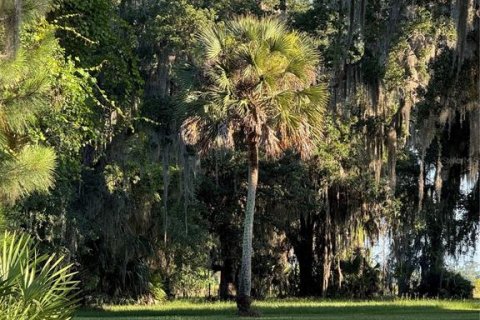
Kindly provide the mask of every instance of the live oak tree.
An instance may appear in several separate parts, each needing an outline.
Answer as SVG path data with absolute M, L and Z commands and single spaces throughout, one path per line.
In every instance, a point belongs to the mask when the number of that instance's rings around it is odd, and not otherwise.
M 241 267 L 237 297 L 237 306 L 241 314 L 251 314 L 251 271 L 253 227 L 259 168 L 259 154 L 262 150 L 267 157 L 277 157 L 289 149 L 295 150 L 304 158 L 310 155 L 317 139 L 321 136 L 323 115 L 328 95 L 326 87 L 323 83 L 317 81 L 317 68 L 320 58 L 311 39 L 302 34 L 288 29 L 284 22 L 273 18 L 260 19 L 249 16 L 237 18 L 225 25 L 219 24 L 204 28 L 199 34 L 199 40 L 203 54 L 201 67 L 204 85 L 200 91 L 191 91 L 187 97 L 187 116 L 182 125 L 182 135 L 186 142 L 197 146 L 202 153 L 217 147 L 233 147 L 237 145 L 247 149 L 248 175 L 248 191 L 244 224 Z

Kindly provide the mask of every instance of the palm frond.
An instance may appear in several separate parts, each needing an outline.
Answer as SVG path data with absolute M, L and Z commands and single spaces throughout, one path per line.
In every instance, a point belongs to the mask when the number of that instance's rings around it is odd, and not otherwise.
M 29 236 L 13 234 L 6 232 L 0 242 L 1 247 L 0 266 L 0 306 L 1 318 L 6 320 L 23 319 L 35 320 L 54 319 L 64 320 L 71 319 L 77 303 L 76 294 L 78 282 L 74 280 L 75 272 L 72 271 L 72 265 L 64 264 L 64 257 L 53 255 L 38 255 L 32 240 Z
M 278 156 L 288 148 L 295 149 L 305 157 L 312 151 L 315 141 L 321 134 L 323 113 L 328 101 L 328 90 L 324 84 L 317 84 L 316 68 L 320 58 L 313 41 L 304 34 L 288 30 L 284 22 L 274 18 L 261 19 L 251 16 L 245 16 L 233 20 L 225 25 L 210 26 L 199 33 L 200 43 L 204 49 L 205 63 L 203 67 L 206 79 L 200 91 L 190 95 L 190 108 L 183 123 L 182 130 L 185 140 L 200 147 L 202 151 L 219 146 L 218 141 L 230 141 L 224 145 L 230 145 L 231 139 L 223 139 L 225 132 L 242 129 L 245 133 L 255 132 L 265 153 L 271 156 Z
M 218 58 L 224 49 L 226 42 L 226 35 L 225 31 L 223 27 L 217 25 L 216 27 L 212 26 L 205 27 L 203 30 L 201 30 L 197 37 L 203 50 L 203 53 L 206 60 L 214 60 Z

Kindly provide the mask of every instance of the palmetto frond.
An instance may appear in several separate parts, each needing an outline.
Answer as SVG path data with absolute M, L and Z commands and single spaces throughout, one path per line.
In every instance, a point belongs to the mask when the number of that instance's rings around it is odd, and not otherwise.
M 198 35 L 198 38 L 203 50 L 203 54 L 207 61 L 217 59 L 221 53 L 225 50 L 226 42 L 226 35 L 224 27 L 219 26 L 215 28 L 211 27 L 207 27 L 200 31 Z
M 78 282 L 73 279 L 75 274 L 72 270 L 72 265 L 64 265 L 62 256 L 50 255 L 38 255 L 31 238 L 27 236 L 9 233 L 5 233 L 0 241 L 0 305 L 1 319 L 11 320 L 22 319 L 36 320 L 53 319 L 63 320 L 72 319 L 74 309 L 77 302 L 75 298 Z
M 204 81 L 202 91 L 189 93 L 190 109 L 184 114 L 188 117 L 183 123 L 182 132 L 186 142 L 198 145 L 202 150 L 217 146 L 219 140 L 229 142 L 224 145 L 232 145 L 232 131 L 241 131 L 246 135 L 253 132 L 268 156 L 279 156 L 285 149 L 293 148 L 305 156 L 309 155 L 316 139 L 321 135 L 323 111 L 327 103 L 328 93 L 326 86 L 316 81 L 316 68 L 320 59 L 312 40 L 301 33 L 290 31 L 282 21 L 272 18 L 259 19 L 255 17 L 245 16 L 236 19 L 224 25 L 209 26 L 200 32 L 198 38 L 203 50 L 203 71 Z

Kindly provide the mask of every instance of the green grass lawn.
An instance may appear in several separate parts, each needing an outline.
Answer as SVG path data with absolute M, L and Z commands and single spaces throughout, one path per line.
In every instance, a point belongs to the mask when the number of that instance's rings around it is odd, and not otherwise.
M 369 301 L 342 301 L 310 300 L 276 300 L 274 301 L 260 301 L 255 303 L 255 307 L 261 314 L 263 319 L 285 320 L 290 319 L 313 319 L 336 320 L 350 319 L 361 320 L 403 319 L 416 320 L 430 319 L 439 320 L 480 320 L 480 300 L 458 301 L 424 300 Z M 169 320 L 191 320 L 195 319 L 212 320 L 233 319 L 238 318 L 235 314 L 235 304 L 222 302 L 206 303 L 187 301 L 176 301 L 157 306 L 106 306 L 100 310 L 83 310 L 78 313 L 75 320 L 93 320 L 108 319 L 125 320 L 129 319 L 138 320 L 152 320 L 156 319 Z

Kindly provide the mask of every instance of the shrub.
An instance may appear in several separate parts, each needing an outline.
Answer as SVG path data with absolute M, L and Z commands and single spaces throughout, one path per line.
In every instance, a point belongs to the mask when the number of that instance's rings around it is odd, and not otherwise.
M 167 299 L 167 295 L 164 289 L 163 288 L 163 283 L 161 275 L 158 273 L 154 273 L 151 277 L 150 287 L 150 291 L 152 295 L 155 302 L 162 302 L 166 300 Z
M 447 272 L 445 273 L 442 285 L 442 290 L 440 290 L 440 297 L 447 298 L 454 298 L 458 299 L 473 298 L 473 291 L 474 287 L 470 281 L 458 273 Z
M 78 282 L 73 280 L 74 272 L 71 271 L 71 265 L 63 265 L 64 256 L 50 255 L 38 255 L 32 240 L 29 236 L 13 234 L 6 232 L 0 242 L 0 318 L 6 320 L 47 320 L 51 319 L 62 320 L 72 319 L 74 309 L 76 305 L 75 294 Z
M 341 262 L 342 270 L 344 277 L 344 282 L 342 288 L 336 292 L 331 293 L 341 296 L 352 298 L 358 298 L 363 299 L 368 298 L 372 298 L 380 293 L 380 267 L 378 264 L 374 265 L 369 260 L 369 253 L 365 252 L 360 249 L 356 249 L 350 259 Z
M 420 285 L 418 288 L 418 292 L 421 296 L 458 299 L 467 299 L 473 297 L 473 286 L 471 282 L 458 273 L 452 272 L 444 269 L 438 272 L 432 272 L 426 273 L 423 277 Z

